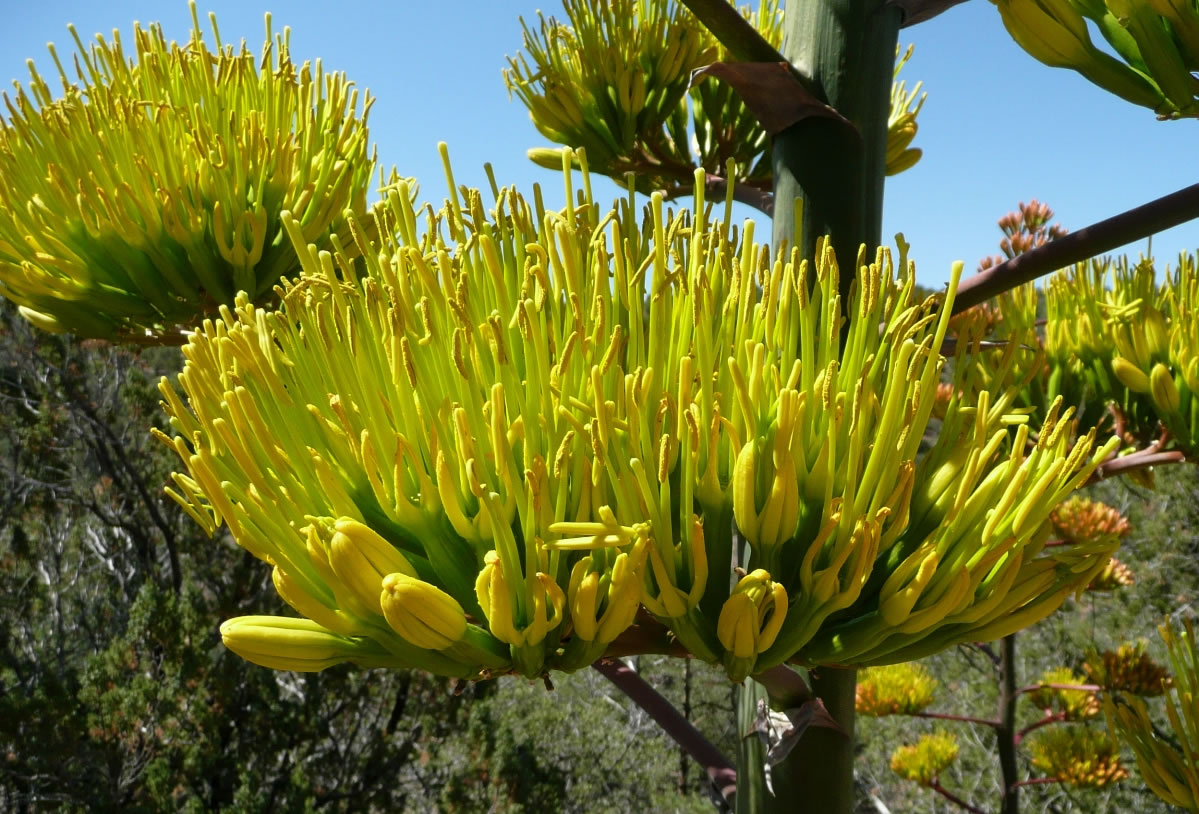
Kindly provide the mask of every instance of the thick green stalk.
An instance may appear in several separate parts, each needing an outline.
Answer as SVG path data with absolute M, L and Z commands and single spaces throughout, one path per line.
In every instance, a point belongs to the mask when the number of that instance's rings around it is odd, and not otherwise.
M 887 121 L 892 71 L 901 13 L 883 0 L 813 0 L 787 6 L 784 21 L 784 55 L 815 86 L 827 102 L 857 127 L 861 140 L 847 139 L 843 129 L 826 119 L 812 118 L 800 122 L 775 137 L 773 157 L 775 211 L 773 245 L 794 245 L 797 239 L 804 256 L 811 258 L 817 236 L 830 233 L 840 266 L 843 293 L 848 294 L 859 244 L 878 245 L 881 235 Z M 804 810 L 829 814 L 849 814 L 853 808 L 853 747 L 855 670 L 822 669 L 813 673 L 811 686 L 847 735 L 823 728 L 809 730 L 773 773 L 774 796 L 766 810 L 793 811 L 801 800 Z M 803 200 L 802 235 L 795 235 L 795 199 Z
M 777 813 L 803 811 L 833 814 L 848 814 L 853 811 L 854 799 L 853 774 L 856 670 L 848 669 L 820 668 L 810 672 L 809 682 L 813 695 L 821 699 L 830 715 L 843 729 L 845 733 L 822 727 L 809 728 L 784 760 L 772 768 L 773 796 L 761 811 Z
M 861 139 L 847 138 L 843 129 L 832 120 L 813 117 L 795 125 L 775 138 L 773 157 L 775 208 L 773 237 L 775 245 L 794 242 L 794 214 L 789 202 L 803 199 L 802 254 L 811 257 L 817 237 L 830 233 L 841 267 L 843 285 L 853 280 L 852 267 L 860 243 L 875 245 L 880 241 L 889 95 L 901 13 L 881 0 L 819 0 L 786 9 L 784 21 L 784 54 L 825 100 L 857 127 Z
M 767 700 L 768 696 L 764 686 L 747 677 L 737 689 L 738 742 L 736 755 L 737 781 L 735 804 L 735 814 L 757 814 L 767 810 L 771 799 L 765 783 L 766 752 L 764 742 L 751 728 L 757 716 L 758 702 Z

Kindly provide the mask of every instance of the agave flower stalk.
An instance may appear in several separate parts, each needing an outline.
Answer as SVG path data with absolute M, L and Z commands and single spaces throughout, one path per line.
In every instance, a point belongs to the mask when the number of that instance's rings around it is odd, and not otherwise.
M 59 99 L 30 61 L 31 85 L 4 99 L 9 116 L 0 125 L 0 293 L 19 305 L 22 313 L 40 328 L 87 337 L 136 342 L 180 341 L 179 333 L 244 291 L 254 303 L 270 298 L 281 276 L 298 274 L 299 264 L 279 218 L 283 209 L 294 212 L 307 239 L 325 246 L 332 232 L 349 239 L 343 211 L 365 209 L 365 194 L 375 158 L 368 151 L 366 117 L 372 102 L 339 73 L 326 73 L 320 63 L 296 65 L 291 56 L 288 29 L 276 36 L 266 17 L 266 38 L 260 55 L 222 42 L 213 16 L 211 47 L 203 34 L 192 2 L 193 29 L 187 44 L 168 43 L 160 26 L 135 27 L 131 56 L 118 33 L 87 46 L 71 27 L 77 50 L 74 76 L 69 76 L 53 44 L 49 47 L 63 91 Z
M 940 372 L 949 308 L 913 300 L 914 279 L 902 243 L 898 281 L 887 251 L 861 255 L 849 308 L 842 308 L 836 262 L 826 242 L 816 263 L 778 256 L 754 242 L 752 221 L 738 234 L 728 220 L 709 222 L 701 172 L 691 212 L 669 213 L 656 193 L 639 227 L 634 197 L 604 215 L 591 199 L 586 156 L 563 155 L 566 207 L 554 213 L 508 189 L 498 190 L 488 210 L 479 191 L 457 189 L 444 151 L 451 198 L 437 209 L 416 204 L 405 181 L 389 189 L 368 230 L 352 217 L 353 253 L 334 237 L 332 253 L 311 246 L 294 216 L 281 217 L 304 266 L 301 278 L 280 285 L 278 310 L 257 309 L 244 295 L 189 337 L 178 391 L 165 380 L 161 387 L 175 438 L 159 432 L 185 463 L 170 494 L 212 532 L 224 521 L 240 544 L 275 567 L 284 600 L 333 635 L 374 642 L 397 658 L 449 676 L 578 669 L 596 659 L 646 609 L 691 653 L 740 677 L 787 660 L 835 664 L 897 661 L 964 640 L 997 636 L 1042 617 L 1105 565 L 1111 544 L 1044 547 L 1050 510 L 1109 450 L 1095 450 L 1093 433 L 1071 448 L 1056 409 L 1031 444 L 1025 417 L 1011 411 L 1012 388 L 998 381 L 970 407 L 951 401 L 941 443 L 917 460 Z M 733 518 L 750 546 L 735 559 L 730 534 Z M 570 168 L 576 160 L 585 170 L 578 196 Z M 839 339 L 847 312 L 853 317 L 846 344 Z

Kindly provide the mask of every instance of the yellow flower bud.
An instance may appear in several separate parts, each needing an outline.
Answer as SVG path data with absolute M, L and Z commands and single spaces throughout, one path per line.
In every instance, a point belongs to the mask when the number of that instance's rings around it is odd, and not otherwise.
M 1150 393 L 1156 407 L 1163 413 L 1177 413 L 1180 406 L 1180 396 L 1169 369 L 1166 365 L 1159 362 L 1153 366 L 1150 375 Z
M 462 639 L 466 631 L 467 621 L 461 605 L 449 594 L 433 585 L 400 573 L 392 573 L 383 578 L 381 600 L 382 612 L 389 625 L 403 638 L 418 647 L 439 650 L 448 648 Z
M 283 571 L 277 565 L 273 570 L 272 579 L 278 593 L 283 600 L 296 611 L 333 632 L 345 635 L 363 635 L 362 624 L 358 619 L 342 611 L 329 607 L 308 593 Z
M 594 641 L 598 630 L 597 615 L 599 599 L 600 574 L 591 569 L 592 562 L 591 557 L 586 557 L 577 562 L 573 570 L 568 591 L 568 603 L 575 634 L 585 641 Z
M 511 597 L 498 554 L 494 551 L 489 551 L 485 556 L 485 564 L 476 581 L 476 593 L 479 604 L 488 622 L 491 633 L 499 640 L 518 647 L 524 643 L 524 638 L 515 628 Z
M 1123 357 L 1117 355 L 1111 362 L 1113 372 L 1121 383 L 1130 390 L 1136 393 L 1150 393 L 1150 381 L 1148 376 L 1138 367 Z
M 416 578 L 416 572 L 401 552 L 371 528 L 360 522 L 344 516 L 334 524 L 334 532 L 328 550 L 329 561 L 337 577 L 368 610 L 381 615 L 380 595 L 382 579 L 389 574 L 399 573 Z
M 722 608 L 717 624 L 717 635 L 721 643 L 736 659 L 748 659 L 765 650 L 773 643 L 786 615 L 788 604 L 787 592 L 781 585 L 771 580 L 769 572 L 758 569 L 742 578 Z
M 632 558 L 627 554 L 623 553 L 618 556 L 614 565 L 607 600 L 607 606 L 601 618 L 595 639 L 604 643 L 612 642 L 633 623 L 640 604 L 641 588 L 641 579 L 640 566 L 634 563 L 635 558 L 644 563 L 644 554 Z M 642 552 L 646 543 L 642 543 Z
M 268 616 L 246 616 L 231 619 L 223 623 L 220 628 L 222 639 L 226 647 L 252 663 L 273 669 L 307 672 L 316 672 L 346 661 L 358 661 L 360 656 L 370 657 L 378 655 L 365 640 L 356 640 L 337 635 L 309 619 Z

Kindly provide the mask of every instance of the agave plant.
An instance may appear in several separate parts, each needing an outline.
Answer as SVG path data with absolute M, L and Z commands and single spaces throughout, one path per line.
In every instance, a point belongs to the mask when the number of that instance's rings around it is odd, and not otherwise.
M 1045 616 L 1104 567 L 1114 542 L 1046 546 L 1050 511 L 1113 447 L 1094 448 L 1094 434 L 1067 445 L 1068 414 L 1052 415 L 1034 438 L 1004 385 L 950 402 L 938 444 L 918 457 L 941 368 L 949 300 L 915 301 L 913 270 L 901 245 L 897 274 L 888 251 L 861 255 L 850 303 L 840 302 L 837 264 L 827 244 L 815 262 L 771 252 L 754 241 L 752 221 L 734 230 L 729 198 L 722 221 L 708 221 L 701 173 L 692 210 L 669 213 L 656 193 L 640 225 L 634 194 L 604 215 L 591 198 L 588 178 L 577 198 L 566 154 L 566 208 L 547 212 L 507 187 L 485 208 L 481 192 L 454 189 L 442 207 L 419 206 L 401 181 L 373 214 L 373 234 L 350 218 L 359 257 L 312 247 L 295 217 L 281 218 L 298 249 L 305 273 L 280 287 L 278 310 L 261 310 L 243 296 L 190 336 L 178 385 L 161 384 L 174 436 L 159 433 L 186 465 L 171 494 L 212 533 L 225 522 L 239 544 L 273 566 L 281 596 L 311 623 L 234 620 L 223 629 L 228 646 L 258 663 L 322 666 L 340 659 L 372 665 L 385 658 L 452 676 L 573 669 L 628 647 L 690 654 L 724 666 L 735 680 L 778 663 L 861 664 L 902 661 L 964 641 L 999 637 Z
M 9 116 L 0 123 L 0 293 L 15 302 L 29 320 L 45 330 L 129 342 L 182 341 L 178 333 L 244 291 L 254 303 L 270 298 L 280 277 L 299 273 L 298 259 L 279 222 L 282 210 L 293 212 L 307 241 L 325 245 L 338 232 L 350 243 L 343 212 L 363 210 L 374 157 L 368 153 L 366 118 L 371 103 L 340 74 L 326 73 L 320 63 L 296 65 L 289 50 L 289 31 L 274 36 L 269 15 L 261 54 L 223 43 L 212 16 L 212 48 L 205 39 L 192 2 L 193 30 L 186 44 L 168 43 L 160 26 L 134 27 L 133 57 L 128 56 L 118 32 L 87 47 L 71 27 L 78 51 L 72 78 L 51 44 L 50 50 L 63 90 L 59 99 L 30 62 L 31 84 L 5 100 Z

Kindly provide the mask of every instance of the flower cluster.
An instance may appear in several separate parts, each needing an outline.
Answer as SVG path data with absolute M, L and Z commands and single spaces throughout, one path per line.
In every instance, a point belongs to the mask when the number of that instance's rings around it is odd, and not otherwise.
M 1083 689 L 1063 689 L 1061 685 L 1082 685 L 1085 680 L 1066 667 L 1047 670 L 1041 677 L 1041 687 L 1029 693 L 1029 701 L 1039 708 L 1049 713 L 1059 713 L 1066 721 L 1079 721 L 1099 715 L 1100 705 L 1097 693 Z
M 1144 642 L 1122 644 L 1115 651 L 1107 650 L 1090 656 L 1083 666 L 1090 680 L 1106 690 L 1133 694 L 1139 696 L 1159 696 L 1170 686 L 1171 680 L 1168 670 L 1157 663 L 1149 656 Z
M 1135 577 L 1131 569 L 1127 564 L 1113 556 L 1104 568 L 1092 581 L 1086 590 L 1103 592 L 1112 591 L 1135 584 Z
M 732 85 L 714 80 L 691 82 L 692 71 L 712 63 L 734 59 L 684 4 L 665 0 L 605 0 L 600 3 L 564 0 L 565 20 L 541 16 L 535 28 L 523 23 L 523 52 L 509 59 L 504 74 L 508 89 L 527 107 L 537 131 L 556 144 L 585 149 L 592 170 L 647 192 L 654 189 L 688 189 L 696 167 L 768 194 L 772 175 L 768 133 Z M 917 133 L 917 117 L 924 100 L 919 82 L 910 89 L 897 77 L 912 51 L 897 55 L 888 124 L 886 171 L 891 176 L 915 165 L 923 153 L 911 145 Z M 776 0 L 760 0 L 756 10 L 745 6 L 740 12 L 772 47 L 780 49 L 783 37 L 781 4 Z M 558 168 L 563 148 L 534 148 L 528 156 L 543 167 Z
M 1196 647 L 1193 623 L 1187 619 L 1180 633 L 1168 623 L 1159 628 L 1167 647 L 1174 676 L 1174 689 L 1166 695 L 1166 710 L 1172 737 L 1165 735 L 1155 726 L 1144 701 L 1136 697 L 1109 696 L 1104 699 L 1104 710 L 1109 726 L 1134 752 L 1141 775 L 1151 790 L 1168 803 L 1192 811 L 1199 811 L 1199 651 Z
M 1157 3 L 1144 0 L 1100 0 L 1083 4 L 1040 2 L 1033 0 L 995 0 L 1005 26 L 1015 41 L 1029 54 L 1048 66 L 1073 69 L 1096 85 L 1132 103 L 1153 109 L 1160 119 L 1199 115 L 1199 101 L 1193 81 L 1193 72 L 1199 69 L 1199 9 L 1188 3 Z M 1092 41 L 1092 31 L 1101 35 L 1105 41 L 1099 46 Z
M 907 662 L 898 664 L 868 667 L 859 672 L 856 688 L 856 710 L 859 714 L 875 717 L 891 715 L 910 715 L 923 711 L 932 703 L 938 683 L 922 665 L 916 662 Z
M 225 522 L 237 542 L 273 567 L 282 598 L 320 628 L 296 637 L 294 619 L 281 622 L 273 657 L 262 646 L 269 623 L 254 619 L 253 650 L 227 625 L 226 643 L 251 658 L 375 663 L 381 654 L 449 676 L 576 669 L 619 647 L 626 631 L 652 650 L 679 646 L 739 678 L 782 662 L 857 665 L 906 661 L 960 642 L 998 638 L 1044 617 L 1101 570 L 1114 548 L 1110 541 L 1048 546 L 1048 511 L 1074 489 L 1113 446 L 1096 447 L 1093 433 L 1070 445 L 1068 412 L 1053 410 L 1035 436 L 1001 379 L 950 404 L 936 445 L 918 455 L 941 371 L 950 299 L 917 301 L 904 245 L 895 268 L 890 252 L 860 253 L 850 298 L 841 300 L 838 264 L 827 244 L 813 261 L 770 252 L 728 221 L 707 221 L 701 173 L 692 211 L 669 213 L 655 194 L 644 226 L 634 222 L 632 200 L 604 214 L 566 172 L 566 208 L 554 213 L 503 188 L 487 208 L 481 193 L 452 186 L 442 207 L 416 204 L 405 183 L 390 188 L 369 229 L 351 218 L 356 253 L 318 251 L 293 216 L 281 218 L 300 255 L 304 275 L 280 287 L 280 308 L 263 311 L 244 296 L 189 337 L 178 385 L 161 384 L 174 436 L 158 433 L 181 457 L 172 496 L 212 533 Z M 745 546 L 733 546 L 734 520 Z
M 1101 502 L 1081 497 L 1073 497 L 1061 504 L 1051 512 L 1050 519 L 1056 534 L 1062 538 L 1076 543 L 1109 539 L 1120 540 L 1131 530 L 1127 518 L 1114 508 Z
M 1130 264 L 1125 260 L 1098 260 L 1076 265 L 1053 276 L 1043 289 L 1047 318 L 1043 332 L 1038 327 L 1039 294 L 1031 283 L 1000 296 L 1001 319 L 990 336 L 1024 346 L 1019 365 L 1026 379 L 1019 402 L 1042 414 L 1058 395 L 1079 408 L 1080 425 L 1093 426 L 1108 422 L 1130 447 L 1161 446 L 1163 429 L 1168 432 L 1167 445 L 1193 455 L 1199 433 L 1199 403 L 1192 397 L 1199 385 L 1199 358 L 1193 351 L 1199 341 L 1199 281 L 1195 256 L 1183 254 L 1174 269 L 1167 268 L 1160 286 L 1152 259 Z M 986 353 L 974 361 L 986 376 L 994 364 Z
M 956 759 L 958 755 L 957 737 L 947 732 L 939 731 L 935 733 L 923 735 L 916 744 L 899 746 L 891 756 L 891 770 L 902 778 L 926 786 L 931 786 L 937 779 Z
M 222 43 L 214 20 L 212 49 L 202 34 L 193 1 L 193 31 L 187 44 L 168 43 L 160 27 L 134 29 L 132 57 L 117 34 L 87 47 L 71 28 L 78 49 L 74 80 L 50 46 L 64 92 L 58 100 L 30 61 L 31 87 L 18 89 L 0 126 L 0 294 L 15 302 L 29 320 L 45 330 L 131 342 L 179 341 L 179 332 L 244 290 L 256 302 L 268 299 L 281 276 L 300 272 L 295 252 L 281 227 L 280 212 L 293 211 L 306 240 L 326 246 L 336 233 L 349 242 L 344 210 L 365 210 L 365 192 L 375 160 L 368 153 L 366 115 L 372 100 L 359 94 L 343 75 L 291 60 L 288 31 L 273 36 L 268 14 L 265 46 L 260 55 Z
M 1043 729 L 1033 737 L 1030 749 L 1033 765 L 1050 776 L 1064 783 L 1080 787 L 1101 788 L 1128 777 L 1128 772 L 1121 762 L 1117 744 L 1103 732 L 1087 726 L 1070 726 Z

